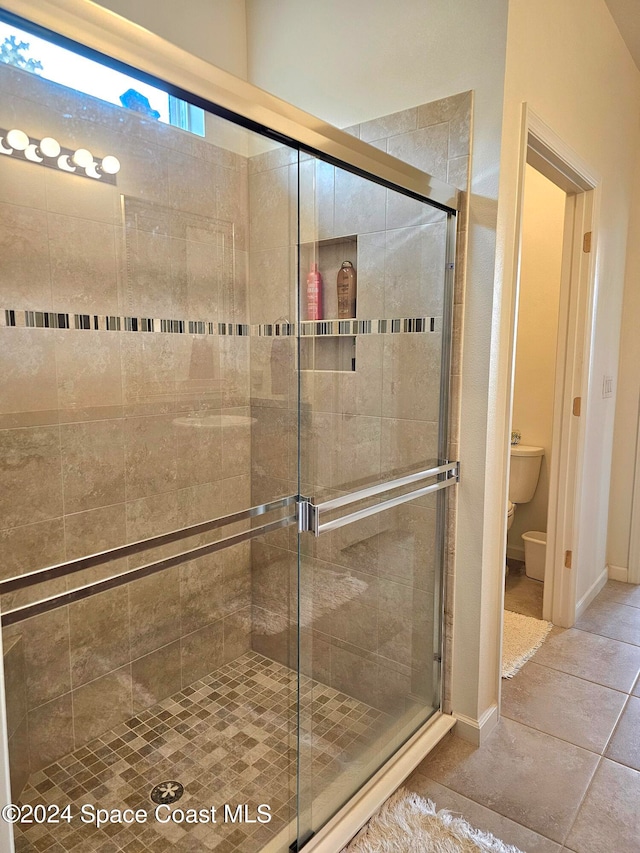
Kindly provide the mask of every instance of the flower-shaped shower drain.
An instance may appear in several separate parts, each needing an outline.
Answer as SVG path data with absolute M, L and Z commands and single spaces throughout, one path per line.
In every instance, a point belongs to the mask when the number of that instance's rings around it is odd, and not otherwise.
M 173 803 L 180 799 L 185 791 L 183 787 L 178 781 L 165 781 L 155 786 L 152 790 L 150 796 L 152 801 L 157 804 L 168 804 Z

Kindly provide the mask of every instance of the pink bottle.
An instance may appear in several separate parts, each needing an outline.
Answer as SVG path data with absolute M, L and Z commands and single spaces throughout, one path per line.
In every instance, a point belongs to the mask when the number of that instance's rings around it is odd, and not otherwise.
M 323 319 L 323 284 L 322 277 L 318 269 L 317 263 L 314 263 L 307 277 L 307 320 L 319 320 Z

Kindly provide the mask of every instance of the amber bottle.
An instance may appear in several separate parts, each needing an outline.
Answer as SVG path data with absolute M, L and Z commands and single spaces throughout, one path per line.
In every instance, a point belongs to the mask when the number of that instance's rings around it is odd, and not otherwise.
M 342 264 L 337 276 L 338 319 L 355 318 L 356 314 L 356 299 L 357 293 L 356 276 L 356 272 L 351 261 L 345 260 Z

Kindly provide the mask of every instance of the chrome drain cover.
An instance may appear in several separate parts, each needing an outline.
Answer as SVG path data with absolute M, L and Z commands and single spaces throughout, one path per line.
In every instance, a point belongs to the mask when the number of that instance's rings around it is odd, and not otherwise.
M 184 792 L 184 787 L 178 781 L 165 781 L 155 786 L 152 790 L 150 796 L 152 801 L 157 804 L 167 804 L 174 803 L 182 797 Z

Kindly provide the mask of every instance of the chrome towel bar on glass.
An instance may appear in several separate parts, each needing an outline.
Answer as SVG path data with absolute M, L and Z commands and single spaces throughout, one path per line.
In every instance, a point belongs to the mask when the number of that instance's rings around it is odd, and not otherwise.
M 24 589 L 54 579 L 70 576 L 80 571 L 153 548 L 172 543 L 244 520 L 253 518 L 278 509 L 289 507 L 298 502 L 299 496 L 292 495 L 264 504 L 194 525 L 87 556 L 79 558 L 0 581 L 0 595 Z M 188 561 L 229 547 L 295 523 L 297 517 L 290 513 L 270 522 L 210 543 L 204 544 L 172 556 L 117 573 L 107 579 L 87 584 L 33 603 L 7 610 L 2 613 L 1 622 L 3 626 L 14 624 L 38 614 L 46 612 L 164 570 Z
M 289 514 L 270 522 L 213 542 L 198 546 L 178 554 L 120 572 L 104 580 L 94 582 L 3 612 L 1 621 L 3 626 L 17 623 L 38 614 L 43 613 L 151 575 L 188 561 L 290 525 L 297 521 L 299 531 L 312 531 L 316 536 L 450 486 L 459 481 L 459 462 L 448 462 L 441 465 L 356 491 L 318 504 L 298 495 L 287 496 L 268 503 L 139 541 L 23 574 L 0 582 L 0 595 L 18 591 L 54 579 L 70 576 L 80 571 L 198 535 L 241 521 L 257 517 L 275 510 L 297 505 L 297 515 Z M 329 521 L 321 523 L 321 514 L 435 477 L 439 479 L 429 484 Z
M 459 462 L 446 462 L 444 464 L 341 496 L 315 505 L 309 499 L 301 499 L 298 505 L 298 526 L 300 531 L 311 531 L 316 536 L 344 526 L 453 485 L 459 482 Z M 321 523 L 321 514 L 391 491 L 435 477 L 441 478 L 435 482 L 327 522 Z

